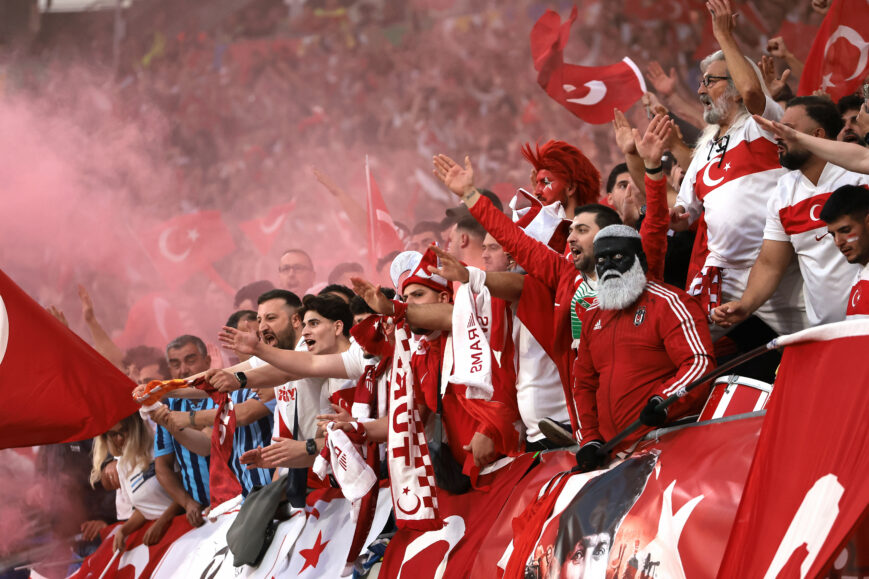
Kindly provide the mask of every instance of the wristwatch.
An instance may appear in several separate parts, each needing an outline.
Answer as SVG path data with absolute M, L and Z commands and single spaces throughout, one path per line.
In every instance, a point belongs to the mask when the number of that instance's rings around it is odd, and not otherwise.
M 317 454 L 317 446 L 315 440 L 312 438 L 306 440 L 306 448 L 307 454 L 312 456 Z
M 240 388 L 244 388 L 246 386 L 247 382 L 247 378 L 245 373 L 243 372 L 236 372 L 234 375 L 239 382 Z

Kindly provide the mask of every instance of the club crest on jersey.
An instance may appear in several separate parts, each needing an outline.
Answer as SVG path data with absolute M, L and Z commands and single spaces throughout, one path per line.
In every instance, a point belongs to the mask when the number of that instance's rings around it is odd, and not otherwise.
M 637 327 L 641 325 L 644 321 L 646 316 L 646 306 L 641 306 L 637 311 L 635 315 L 633 323 Z

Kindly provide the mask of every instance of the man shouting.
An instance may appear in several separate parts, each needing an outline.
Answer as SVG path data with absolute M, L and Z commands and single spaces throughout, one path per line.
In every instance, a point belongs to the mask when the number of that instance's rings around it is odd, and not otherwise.
M 656 411 L 657 404 L 709 371 L 714 365 L 710 336 L 703 312 L 697 302 L 678 288 L 646 280 L 647 265 L 639 233 L 633 228 L 622 225 L 611 225 L 598 232 L 593 241 L 598 279 L 598 302 L 588 309 L 582 328 L 574 387 L 574 396 L 580 419 L 582 444 L 576 460 L 582 470 L 592 470 L 602 464 L 596 449 L 639 417 L 647 427 L 660 426 L 669 420 L 699 412 L 708 394 L 708 388 L 697 388 L 665 410 Z M 645 428 L 628 437 L 617 450 L 625 448 L 651 429 Z

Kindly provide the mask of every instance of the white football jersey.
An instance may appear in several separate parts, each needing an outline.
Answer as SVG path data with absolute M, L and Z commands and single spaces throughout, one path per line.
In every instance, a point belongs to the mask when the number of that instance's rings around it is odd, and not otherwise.
M 768 201 L 775 189 L 778 179 L 788 171 L 780 166 L 774 135 L 761 127 L 750 116 L 733 126 L 722 136 L 701 149 L 696 150 L 683 180 L 676 204 L 685 207 L 693 223 L 703 213 L 708 231 L 708 255 L 705 265 L 726 268 L 750 268 L 756 259 L 762 242 Z M 780 121 L 782 108 L 768 97 L 763 117 Z
M 791 243 L 796 253 L 800 270 L 804 281 L 804 294 L 808 319 L 811 326 L 844 320 L 849 290 L 860 266 L 848 263 L 836 246 L 824 223 L 819 217 L 821 209 L 833 191 L 844 185 L 869 185 L 869 176 L 847 171 L 841 167 L 828 163 L 822 172 L 817 185 L 813 185 L 800 171 L 791 171 L 782 177 L 774 194 L 769 200 L 764 239 Z

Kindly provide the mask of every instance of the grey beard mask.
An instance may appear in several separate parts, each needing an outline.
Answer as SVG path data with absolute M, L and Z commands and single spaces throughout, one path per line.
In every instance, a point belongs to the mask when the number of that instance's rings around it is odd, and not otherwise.
M 613 270 L 608 270 L 603 276 L 599 277 L 597 298 L 600 309 L 605 310 L 621 310 L 626 308 L 637 300 L 645 288 L 647 280 L 639 259 L 635 257 L 632 266 L 623 274 Z

